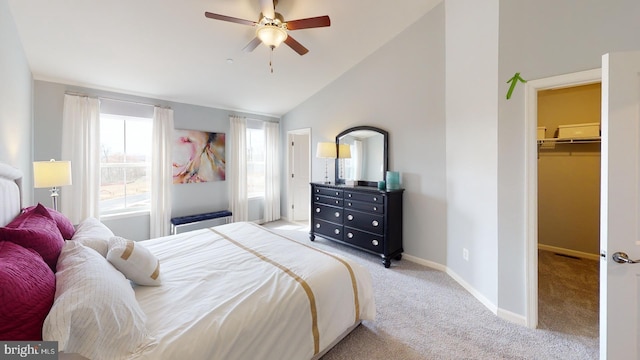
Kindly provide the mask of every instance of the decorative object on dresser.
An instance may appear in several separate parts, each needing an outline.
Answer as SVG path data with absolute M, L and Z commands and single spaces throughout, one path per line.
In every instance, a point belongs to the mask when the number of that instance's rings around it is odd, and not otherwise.
M 379 182 L 384 182 L 388 166 L 388 133 L 384 130 L 368 126 L 360 126 L 345 130 L 336 137 L 337 158 L 345 160 L 336 163 L 336 184 L 311 183 L 311 201 L 312 205 L 310 235 L 311 242 L 319 236 L 380 255 L 386 268 L 390 267 L 392 259 L 401 260 L 403 249 L 402 241 L 403 237 L 403 189 L 378 188 Z M 346 145 L 350 147 L 350 158 L 341 157 L 340 153 Z

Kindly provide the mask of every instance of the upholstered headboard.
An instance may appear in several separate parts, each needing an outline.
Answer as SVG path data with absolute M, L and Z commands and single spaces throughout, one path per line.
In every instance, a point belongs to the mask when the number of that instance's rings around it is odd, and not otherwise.
M 23 175 L 21 171 L 9 165 L 0 162 L 0 226 L 4 226 L 17 216 L 21 210 L 22 180 Z

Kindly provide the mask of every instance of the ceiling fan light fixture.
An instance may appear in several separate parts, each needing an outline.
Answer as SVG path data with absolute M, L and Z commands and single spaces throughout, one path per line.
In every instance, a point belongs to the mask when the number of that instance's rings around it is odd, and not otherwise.
M 274 25 L 267 24 L 262 26 L 257 29 L 256 34 L 259 39 L 266 45 L 271 48 L 276 48 L 284 41 L 285 41 L 288 35 L 286 31 L 282 28 L 278 26 Z

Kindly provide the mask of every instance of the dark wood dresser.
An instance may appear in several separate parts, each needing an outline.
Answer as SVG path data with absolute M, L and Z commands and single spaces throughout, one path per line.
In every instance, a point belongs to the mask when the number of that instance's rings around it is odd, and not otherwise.
M 393 190 L 379 190 L 374 187 L 337 185 L 330 184 L 311 183 L 311 215 L 310 238 L 314 242 L 316 235 L 376 254 L 380 255 L 386 268 L 390 267 L 391 259 L 400 260 L 403 252 L 403 207 L 402 203 L 403 189 Z

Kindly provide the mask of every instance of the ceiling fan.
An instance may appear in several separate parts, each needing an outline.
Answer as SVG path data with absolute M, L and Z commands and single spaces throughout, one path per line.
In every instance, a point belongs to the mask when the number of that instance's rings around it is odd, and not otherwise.
M 283 42 L 295 51 L 301 56 L 310 51 L 288 34 L 288 31 L 320 27 L 326 27 L 330 26 L 330 20 L 329 16 L 322 16 L 289 21 L 285 21 L 283 16 L 274 10 L 279 0 L 260 0 L 261 12 L 258 22 L 207 12 L 204 13 L 207 18 L 226 21 L 245 25 L 256 26 L 256 37 L 248 44 L 243 49 L 244 52 L 252 52 L 261 42 L 273 50 Z

